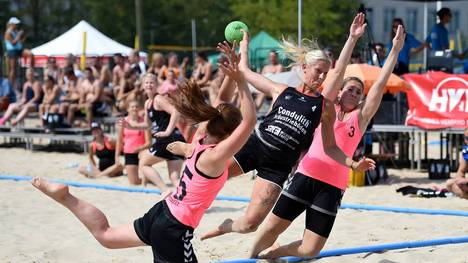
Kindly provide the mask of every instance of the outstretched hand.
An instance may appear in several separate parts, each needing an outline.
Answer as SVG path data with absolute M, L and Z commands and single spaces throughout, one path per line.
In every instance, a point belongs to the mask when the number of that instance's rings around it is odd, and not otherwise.
M 360 38 L 364 33 L 366 29 L 367 23 L 365 23 L 365 15 L 362 13 L 358 13 L 355 17 L 350 27 L 350 37 L 356 38 Z
M 394 37 L 392 41 L 393 47 L 395 50 L 399 52 L 402 48 L 403 47 L 406 36 L 406 33 L 404 27 L 401 25 L 399 25 L 396 31 L 395 37 Z
M 369 158 L 363 157 L 362 159 L 355 163 L 353 169 L 360 172 L 363 172 L 367 170 L 374 170 L 376 166 L 375 162 L 374 160 Z
M 225 41 L 222 43 L 218 43 L 218 50 L 226 55 L 228 59 L 228 62 L 226 62 L 218 64 L 219 67 L 222 71 L 225 74 L 236 81 L 240 81 L 243 77 L 243 76 L 239 69 L 240 53 L 238 56 L 235 52 L 235 50 L 236 42 L 234 42 L 232 47 L 230 47 L 228 43 Z

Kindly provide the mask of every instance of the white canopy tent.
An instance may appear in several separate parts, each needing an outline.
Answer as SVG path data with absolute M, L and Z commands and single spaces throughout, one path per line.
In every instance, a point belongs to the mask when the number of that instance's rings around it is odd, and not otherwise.
M 69 54 L 72 54 L 76 56 L 82 55 L 83 51 L 84 37 L 84 32 L 86 32 L 86 48 L 85 52 L 87 56 L 96 56 L 111 55 L 115 53 L 121 53 L 124 55 L 128 54 L 133 49 L 115 41 L 103 34 L 84 20 L 82 20 L 69 30 L 56 38 L 44 44 L 34 48 L 30 51 L 36 56 L 65 56 Z
M 60 66 L 64 66 L 66 58 L 69 54 L 79 57 L 84 53 L 87 58 L 104 56 L 104 61 L 106 61 L 108 57 L 116 53 L 120 53 L 124 56 L 127 56 L 133 48 L 121 44 L 105 35 L 84 20 L 82 20 L 72 28 L 56 38 L 50 41 L 32 49 L 31 52 L 34 56 L 34 67 L 42 67 L 46 65 L 48 57 L 56 57 L 57 63 Z M 146 60 L 147 55 L 144 51 L 139 53 L 142 60 Z M 23 65 L 28 65 L 31 63 L 28 58 L 23 58 Z M 92 60 L 87 59 L 85 63 L 89 64 Z

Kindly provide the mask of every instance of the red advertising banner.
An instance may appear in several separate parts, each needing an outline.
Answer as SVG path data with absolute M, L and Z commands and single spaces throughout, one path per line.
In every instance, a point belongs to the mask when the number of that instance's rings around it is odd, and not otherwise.
M 425 74 L 406 74 L 402 77 L 411 85 L 411 89 L 407 92 L 408 104 L 409 108 L 406 120 L 406 125 L 412 125 L 427 129 L 456 128 L 464 128 L 468 126 L 468 74 L 460 75 L 448 74 L 441 72 L 429 72 Z

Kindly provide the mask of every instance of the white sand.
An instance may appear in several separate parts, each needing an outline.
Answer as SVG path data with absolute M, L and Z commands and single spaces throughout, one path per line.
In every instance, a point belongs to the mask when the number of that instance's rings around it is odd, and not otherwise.
M 0 180 L 0 262 L 152 262 L 152 253 L 149 247 L 114 250 L 103 248 L 70 212 L 35 189 L 27 182 Z M 409 241 L 424 240 L 468 235 L 468 218 L 464 217 L 422 215 L 350 210 L 346 209 L 340 211 L 325 249 L 331 249 Z M 32 152 L 20 149 L 9 149 L 1 148 L 0 153 L 0 174 L 39 176 L 91 183 L 128 186 L 127 177 L 95 179 L 87 179 L 77 174 L 76 169 L 65 168 L 72 163 L 84 163 L 87 156 L 75 154 Z M 387 183 L 371 187 L 350 188 L 345 195 L 343 203 L 371 204 L 376 205 L 434 209 L 468 210 L 468 201 L 456 198 L 433 198 L 429 199 L 405 197 L 394 190 L 404 185 L 421 183 L 425 186 L 436 181 L 426 180 L 428 174 L 397 170 L 390 170 L 390 179 Z M 231 234 L 201 242 L 199 238 L 202 233 L 215 227 L 227 217 L 235 218 L 245 213 L 246 203 L 215 201 L 204 217 L 199 227 L 195 232 L 194 245 L 199 262 L 244 258 L 255 234 L 242 235 L 238 234 Z M 107 215 L 111 226 L 128 223 L 141 216 L 160 199 L 158 195 L 71 187 L 71 192 L 101 209 Z M 320 259 L 321 262 L 468 262 L 468 244 L 462 244 L 389 251 L 382 253 L 360 254 Z M 249 174 L 229 181 L 221 193 L 225 195 L 246 197 L 250 195 L 252 183 Z M 280 244 L 301 238 L 304 224 L 303 215 L 278 239 Z M 156 165 L 167 181 L 165 164 Z

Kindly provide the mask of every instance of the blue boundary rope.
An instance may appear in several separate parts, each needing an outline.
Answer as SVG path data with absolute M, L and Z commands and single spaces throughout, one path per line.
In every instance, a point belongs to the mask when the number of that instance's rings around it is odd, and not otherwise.
M 398 207 L 390 207 L 370 205 L 352 204 L 341 204 L 341 208 L 346 209 L 366 210 L 373 211 L 378 211 L 402 213 L 437 215 L 459 216 L 468 217 L 468 211 L 456 210 L 447 210 L 425 209 L 406 208 Z M 76 187 L 89 188 L 94 188 L 108 190 L 124 191 L 131 192 L 150 193 L 161 194 L 160 190 L 137 187 L 130 187 L 85 183 L 63 180 L 52 180 L 52 181 L 65 184 Z M 34 177 L 22 176 L 0 174 L 0 180 L 29 181 Z M 250 198 L 224 196 L 218 195 L 215 200 L 243 202 L 250 203 Z
M 315 258 L 320 258 L 353 254 L 376 252 L 409 248 L 415 248 L 431 246 L 442 245 L 456 244 L 463 243 L 468 243 L 468 236 L 464 236 L 458 237 L 447 238 L 428 240 L 408 242 L 382 244 L 376 245 L 347 248 L 328 250 L 321 251 Z M 219 261 L 217 263 L 246 263 L 257 262 L 258 259 L 235 259 L 237 260 Z M 292 256 L 279 258 L 282 260 L 289 262 L 298 262 L 313 259 L 311 258 L 307 258 L 293 257 Z

